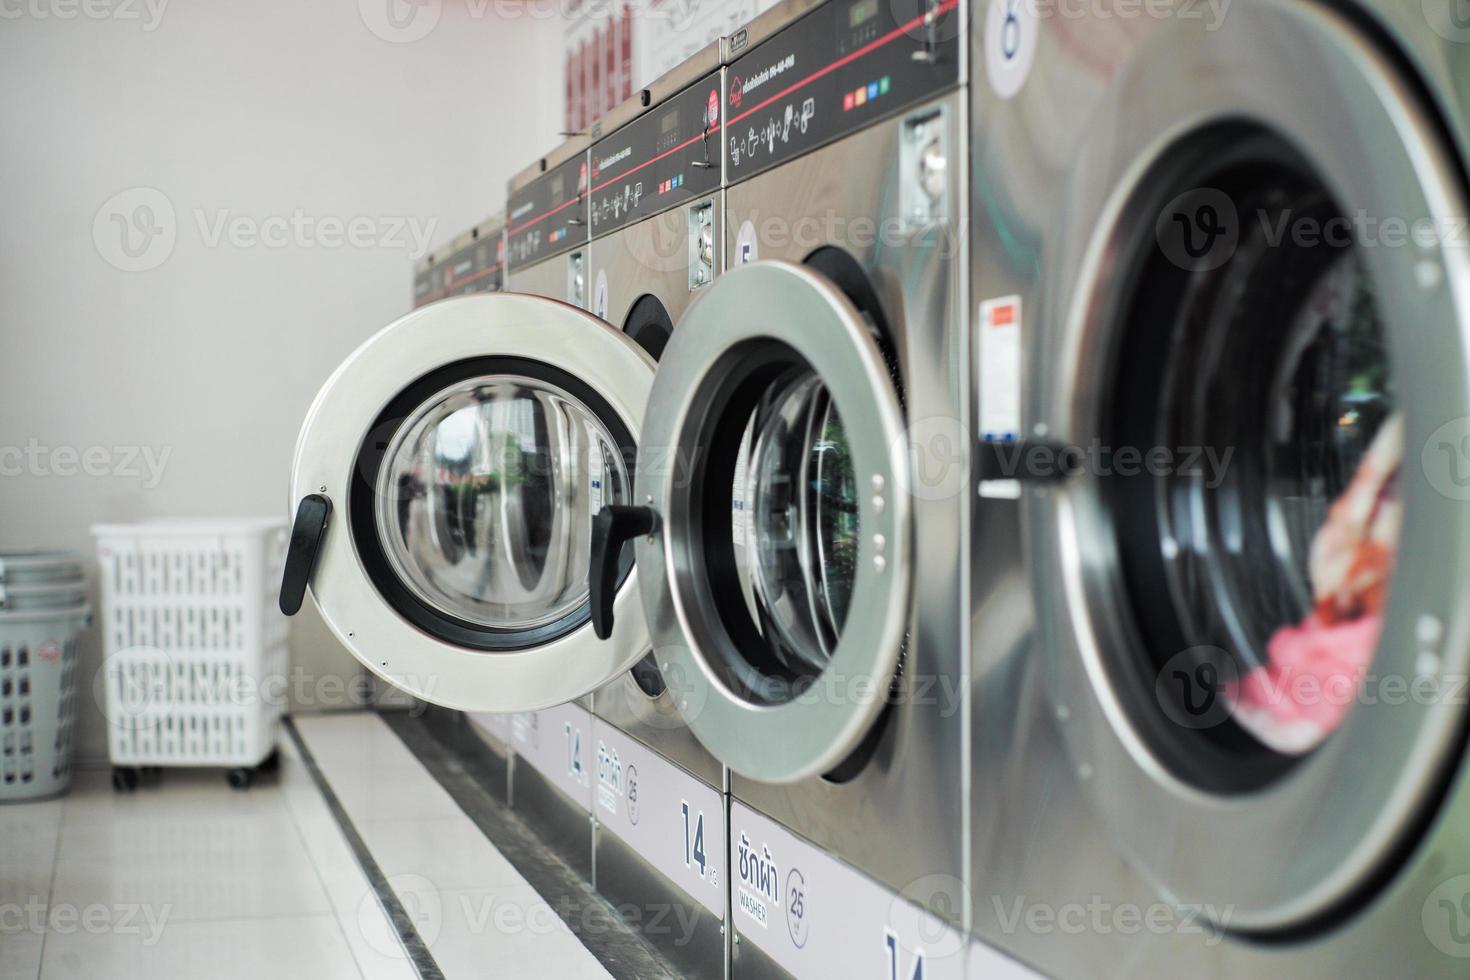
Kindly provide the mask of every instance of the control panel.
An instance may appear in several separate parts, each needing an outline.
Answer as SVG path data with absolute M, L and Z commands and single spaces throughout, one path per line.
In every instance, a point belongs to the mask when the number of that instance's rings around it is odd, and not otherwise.
M 736 182 L 863 127 L 882 117 L 956 87 L 960 81 L 960 41 L 964 34 L 958 0 L 841 0 L 824 4 L 753 49 L 728 67 L 725 115 L 727 182 Z
M 509 195 L 507 223 L 507 260 L 511 268 L 522 268 L 586 242 L 588 237 L 586 197 L 588 189 L 588 162 L 585 154 L 579 154 Z
M 414 293 L 415 308 L 445 297 L 503 290 L 505 241 L 501 234 L 494 233 L 451 248 L 441 260 L 433 261 L 415 274 Z
M 720 185 L 721 113 L 720 77 L 715 73 L 593 145 L 591 156 L 592 186 L 588 197 L 592 233 L 598 236 L 713 191 Z

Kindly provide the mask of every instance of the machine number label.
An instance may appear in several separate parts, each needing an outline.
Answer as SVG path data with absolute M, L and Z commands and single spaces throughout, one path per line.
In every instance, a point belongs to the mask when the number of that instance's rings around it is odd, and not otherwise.
M 947 921 L 903 897 L 743 804 L 731 801 L 731 859 L 738 878 L 733 891 L 739 910 L 731 919 L 742 940 L 752 942 L 780 968 L 798 980 L 815 980 L 838 976 L 880 976 L 886 980 L 963 980 L 970 952 L 967 939 Z
M 725 805 L 722 792 L 673 764 L 621 730 L 595 718 L 591 721 L 597 756 L 596 806 L 602 829 L 618 838 L 693 900 L 721 919 L 726 915 L 726 887 L 723 871 L 726 834 Z
M 585 753 L 591 726 L 591 715 L 577 704 L 563 704 L 550 709 L 516 714 L 511 721 L 510 730 L 513 751 L 517 757 L 532 768 L 587 812 L 592 810 L 593 785 L 589 773 Z
M 987 77 L 995 93 L 1002 99 L 1008 99 L 1019 93 L 1025 82 L 1034 61 L 1039 33 L 1034 5 L 1026 0 L 995 0 L 988 8 L 985 41 Z
M 701 811 L 697 811 L 691 815 L 690 803 L 681 800 L 680 804 L 684 831 L 684 853 L 683 858 L 685 867 L 696 868 L 701 879 L 705 878 L 707 871 L 707 865 L 705 847 L 705 814 Z

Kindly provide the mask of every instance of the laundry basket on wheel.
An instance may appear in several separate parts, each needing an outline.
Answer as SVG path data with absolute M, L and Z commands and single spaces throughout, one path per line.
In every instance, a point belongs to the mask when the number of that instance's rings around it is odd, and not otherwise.
M 70 551 L 0 551 L 0 803 L 44 798 L 65 792 L 71 784 L 78 636 L 90 620 L 79 555 Z
M 140 769 L 170 766 L 225 767 L 232 787 L 248 788 L 257 772 L 274 765 L 278 724 L 286 696 L 287 645 L 286 621 L 276 606 L 275 587 L 280 577 L 287 531 L 284 521 L 273 518 L 151 521 L 136 525 L 94 525 L 101 590 L 105 668 L 102 672 L 114 786 L 121 791 L 136 788 Z

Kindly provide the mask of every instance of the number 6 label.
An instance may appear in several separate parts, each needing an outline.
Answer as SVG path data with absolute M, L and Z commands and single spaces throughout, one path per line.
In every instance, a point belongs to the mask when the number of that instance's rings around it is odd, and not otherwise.
M 1035 0 L 991 0 L 987 15 L 985 45 L 987 77 L 995 93 L 1002 99 L 1008 99 L 1016 95 L 1024 85 L 1035 57 L 1039 31 L 1034 6 Z

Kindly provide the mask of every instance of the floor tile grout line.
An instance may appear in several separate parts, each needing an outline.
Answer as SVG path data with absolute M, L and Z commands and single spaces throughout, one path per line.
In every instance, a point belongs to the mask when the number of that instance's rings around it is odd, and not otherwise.
M 70 783 L 68 783 L 68 794 L 61 797 L 57 817 L 57 827 L 56 840 L 54 845 L 45 901 L 47 920 L 45 926 L 42 930 L 39 953 L 36 965 L 37 980 L 43 975 L 47 938 L 50 932 L 49 923 L 51 905 L 55 892 L 65 825 L 65 818 L 69 803 Z M 75 769 L 71 777 L 75 779 Z
M 444 975 L 381 869 L 376 862 L 346 810 L 332 789 L 292 718 L 288 716 L 282 719 L 282 726 L 288 732 L 307 771 L 317 786 L 330 814 L 334 818 L 401 944 L 410 963 L 422 980 L 444 980 Z
M 298 813 L 289 794 L 283 793 L 286 808 L 319 883 L 322 888 L 335 923 L 362 980 L 367 980 L 367 972 L 343 923 L 345 913 L 336 907 L 332 899 L 332 891 L 306 836 L 302 822 L 302 815 Z M 302 761 L 298 754 L 297 761 Z

